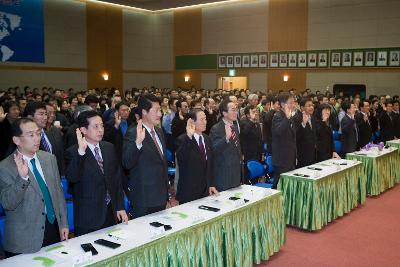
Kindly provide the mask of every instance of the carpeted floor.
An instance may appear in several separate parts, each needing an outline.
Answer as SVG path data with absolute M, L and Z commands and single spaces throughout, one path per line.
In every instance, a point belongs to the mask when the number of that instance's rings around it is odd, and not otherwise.
M 279 266 L 305 266 L 309 267 L 316 266 L 320 267 L 325 266 L 330 266 L 334 267 L 343 266 L 359 267 L 370 266 L 377 266 L 382 267 L 393 266 L 400 266 L 400 184 L 377 197 L 369 197 L 364 205 L 355 209 L 350 213 L 330 223 L 321 230 L 317 232 L 308 232 L 287 226 L 287 237 L 285 246 L 268 260 L 257 266 L 266 266 L 270 267 Z

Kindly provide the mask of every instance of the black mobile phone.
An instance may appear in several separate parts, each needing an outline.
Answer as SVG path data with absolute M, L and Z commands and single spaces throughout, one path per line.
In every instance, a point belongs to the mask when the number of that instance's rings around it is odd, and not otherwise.
M 98 254 L 98 252 L 93 246 L 91 243 L 84 243 L 86 244 L 81 244 L 82 249 L 86 252 L 90 252 L 88 251 L 92 252 L 92 254 L 93 256 Z
M 200 208 L 198 209 L 201 209 L 211 211 L 216 212 L 220 211 L 220 209 L 213 207 L 202 205 L 198 207 Z
M 172 226 L 170 225 L 164 225 L 165 232 L 166 231 L 173 229 L 172 228 Z
M 115 249 L 121 246 L 122 245 L 114 242 L 113 242 L 103 239 L 99 239 L 95 241 L 94 242 L 94 243 L 104 246 L 114 249 Z
M 230 197 L 229 200 L 235 200 L 233 201 L 238 200 L 241 198 L 237 197 Z
M 319 171 L 323 171 L 322 170 L 321 168 L 313 167 L 307 167 L 307 169 L 315 170 Z
M 159 222 L 151 222 L 150 225 L 154 227 L 160 227 L 165 225 Z

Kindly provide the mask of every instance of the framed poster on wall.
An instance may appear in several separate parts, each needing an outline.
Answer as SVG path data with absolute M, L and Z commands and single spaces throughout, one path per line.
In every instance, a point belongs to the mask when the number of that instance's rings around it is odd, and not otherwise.
M 331 55 L 331 66 L 334 67 L 340 67 L 341 65 L 341 53 L 339 52 L 332 52 Z
M 353 66 L 360 67 L 364 65 L 363 58 L 363 54 L 364 56 L 363 52 L 359 51 L 355 51 L 357 52 L 353 52 Z
M 319 53 L 318 54 L 318 67 L 327 67 L 328 65 L 328 53 L 326 52 L 321 52 Z
M 351 67 L 352 65 L 352 53 L 350 52 L 343 52 L 342 55 L 342 66 L 345 67 Z
M 237 68 L 241 68 L 242 66 L 242 57 L 241 55 L 238 55 L 234 56 L 234 67 Z
M 248 55 L 243 55 L 242 58 L 242 67 L 245 68 L 249 68 L 250 66 L 250 56 Z
M 270 56 L 270 62 L 269 66 L 272 68 L 274 68 L 278 67 L 279 56 L 278 53 L 271 53 Z
M 302 52 L 303 53 L 299 53 L 298 56 L 298 67 L 307 67 L 307 54 Z
M 293 68 L 297 67 L 297 53 L 289 53 L 288 56 L 288 65 L 289 67 L 293 67 Z
M 249 65 L 253 68 L 257 68 L 258 66 L 258 55 L 251 55 L 251 65 Z
M 219 62 L 218 67 L 221 68 L 226 68 L 226 56 L 219 56 Z
M 317 65 L 317 54 L 315 53 L 308 53 L 308 67 L 316 67 Z
M 374 51 L 366 51 L 365 54 L 365 64 L 363 65 L 368 66 L 375 66 L 375 60 L 376 52 Z
M 389 65 L 392 66 L 399 66 L 400 64 L 400 50 L 390 51 Z
M 387 66 L 387 51 L 378 51 L 377 56 L 377 66 Z
M 263 68 L 267 67 L 267 55 L 265 54 L 260 54 L 259 57 L 259 67 Z
M 233 68 L 234 64 L 233 63 L 233 56 L 227 56 L 227 62 L 226 67 L 229 68 Z
M 281 67 L 286 68 L 288 63 L 287 60 L 287 54 L 285 53 L 280 53 L 279 56 L 279 67 Z

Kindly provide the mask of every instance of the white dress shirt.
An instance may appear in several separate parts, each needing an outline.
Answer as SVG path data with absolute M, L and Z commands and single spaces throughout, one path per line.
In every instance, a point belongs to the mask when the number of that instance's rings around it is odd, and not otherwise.
M 200 144 L 199 141 L 200 136 L 199 134 L 195 133 L 193 135 L 199 147 Z M 202 136 L 204 151 L 205 149 L 206 160 L 207 158 L 207 152 L 204 139 L 204 136 L 201 135 Z
M 153 130 L 155 133 L 156 140 L 158 144 L 162 154 L 164 153 L 163 149 L 162 144 L 158 136 L 157 132 L 153 127 Z M 152 138 L 151 131 L 151 129 L 143 123 L 142 125 L 144 126 L 147 131 L 151 138 Z M 140 150 L 142 148 L 143 144 L 139 144 L 141 145 L 137 145 L 137 148 Z

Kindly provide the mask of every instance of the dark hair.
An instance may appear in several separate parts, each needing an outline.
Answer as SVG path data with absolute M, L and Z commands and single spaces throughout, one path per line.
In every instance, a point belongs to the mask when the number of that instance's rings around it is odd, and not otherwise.
M 152 94 L 147 94 L 145 95 L 140 97 L 138 100 L 137 110 L 136 111 L 140 118 L 142 118 L 142 111 L 144 110 L 148 112 L 151 109 L 153 101 L 154 102 L 156 102 L 160 104 L 160 99 L 156 96 Z
M 99 100 L 96 95 L 90 94 L 92 95 L 88 95 L 85 99 L 84 103 L 86 104 L 95 103 L 99 103 Z
M 25 117 L 30 116 L 34 116 L 35 112 L 39 109 L 43 109 L 46 110 L 46 105 L 42 102 L 41 102 L 32 101 L 28 102 L 25 108 L 25 109 L 24 113 Z
M 232 102 L 233 101 L 228 100 L 230 99 L 226 99 L 222 101 L 219 106 L 219 111 L 221 115 L 222 116 L 223 116 L 223 112 L 228 112 L 228 104 Z
M 348 101 L 350 100 L 345 100 L 341 103 L 341 107 L 345 112 L 349 111 L 347 110 L 350 109 L 352 102 Z
M 329 109 L 331 112 L 331 109 L 329 105 L 327 104 L 319 104 L 317 107 L 317 109 L 315 115 L 316 119 L 322 121 L 322 111 L 325 109 Z
M 83 128 L 88 128 L 89 124 L 89 119 L 97 116 L 101 118 L 102 118 L 100 114 L 97 112 L 93 110 L 88 110 L 90 111 L 85 111 L 80 114 L 77 119 L 78 128 L 85 127 Z
M 191 120 L 196 121 L 197 119 L 197 115 L 199 112 L 203 112 L 203 110 L 199 108 L 194 108 L 192 109 L 191 109 L 187 116 L 188 119 L 193 119 Z
M 247 105 L 244 109 L 244 111 L 243 111 L 245 115 L 249 115 L 250 114 L 250 110 L 253 109 L 254 109 L 256 108 L 249 105 Z
M 261 105 L 264 106 L 269 103 L 271 102 L 267 99 L 265 99 L 261 101 Z
M 169 106 L 173 105 L 175 100 L 177 100 L 177 98 L 172 97 L 170 98 L 169 99 L 168 104 Z
M 300 102 L 300 106 L 303 107 L 304 107 L 307 102 L 312 102 L 312 99 L 307 97 L 302 97 L 304 98 L 301 98 Z
M 19 118 L 13 122 L 10 127 L 11 136 L 13 137 L 17 137 L 22 135 L 22 132 L 21 125 L 32 122 L 36 124 L 33 119 L 29 118 Z
M 15 101 L 7 101 L 3 103 L 4 111 L 6 113 L 8 113 L 11 108 L 11 107 L 16 106 L 19 108 L 19 106 L 17 102 Z
M 364 107 L 364 103 L 369 103 L 370 105 L 370 101 L 366 99 L 361 101 L 360 100 L 359 107 L 363 108 L 361 107 Z
M 123 101 L 120 102 L 115 105 L 115 109 L 118 110 L 119 110 L 121 106 L 126 106 L 130 107 L 131 106 L 127 103 L 129 102 Z
M 293 99 L 293 96 L 286 92 L 284 92 L 278 95 L 278 100 L 281 105 L 284 103 L 287 103 L 288 99 L 292 97 Z

